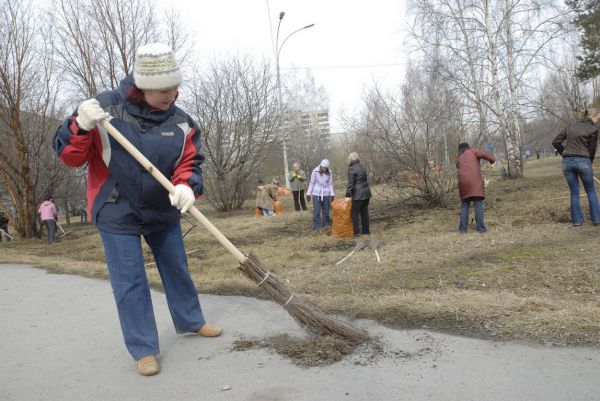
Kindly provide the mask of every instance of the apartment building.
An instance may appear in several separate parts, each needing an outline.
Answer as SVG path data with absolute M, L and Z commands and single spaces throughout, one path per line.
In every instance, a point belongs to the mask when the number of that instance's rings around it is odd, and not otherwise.
M 329 135 L 330 129 L 328 109 L 320 109 L 316 110 L 307 111 L 303 110 L 292 110 L 287 112 L 284 121 L 282 128 L 284 132 L 288 134 L 301 132 L 307 134 L 314 134 L 316 131 L 322 135 Z

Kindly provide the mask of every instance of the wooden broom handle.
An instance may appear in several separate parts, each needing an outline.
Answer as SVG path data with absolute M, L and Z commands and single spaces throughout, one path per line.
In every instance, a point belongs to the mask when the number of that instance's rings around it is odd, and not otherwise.
M 134 146 L 105 118 L 98 123 L 130 154 L 172 195 L 175 191 L 175 186 Z M 194 205 L 187 211 L 204 227 L 242 264 L 248 258 L 229 241 L 227 237 L 218 230 Z

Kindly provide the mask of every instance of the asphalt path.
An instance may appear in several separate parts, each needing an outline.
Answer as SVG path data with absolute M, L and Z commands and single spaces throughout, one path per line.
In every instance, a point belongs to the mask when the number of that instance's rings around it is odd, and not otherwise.
M 303 332 L 284 310 L 274 303 L 251 298 L 199 295 L 207 319 L 222 326 L 225 334 L 215 339 L 175 334 L 163 293 L 152 292 L 161 345 L 161 374 L 151 377 L 140 377 L 123 343 L 109 282 L 69 275 L 49 274 L 45 270 L 22 265 L 0 265 L 0 400 L 46 401 L 93 400 L 228 400 L 268 401 L 403 400 L 500 400 L 507 401 L 528 400 L 600 400 L 600 350 L 589 348 L 562 348 L 487 341 L 416 330 L 394 330 L 366 320 L 353 322 L 359 327 L 366 329 L 384 345 L 378 354 L 368 347 L 336 363 L 325 367 L 302 368 L 267 348 L 233 352 L 232 345 L 237 339 L 262 338 L 280 335 L 303 336 Z

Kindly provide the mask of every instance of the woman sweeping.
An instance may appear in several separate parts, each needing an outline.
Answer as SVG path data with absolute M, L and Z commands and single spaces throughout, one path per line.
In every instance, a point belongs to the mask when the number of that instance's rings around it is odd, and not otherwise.
M 160 351 L 157 330 L 143 258 L 141 236 L 151 248 L 161 278 L 174 326 L 178 333 L 196 333 L 202 336 L 212 337 L 220 335 L 222 329 L 205 321 L 194 284 L 189 273 L 180 224 L 180 213 L 186 212 L 203 192 L 202 164 L 205 158 L 200 151 L 200 131 L 190 116 L 174 105 L 182 79 L 182 75 L 172 50 L 166 45 L 154 43 L 140 47 L 136 54 L 133 74 L 122 79 L 118 90 L 102 93 L 81 103 L 76 112 L 68 118 L 56 132 L 53 143 L 60 160 L 70 167 L 79 167 L 88 162 L 87 200 L 92 223 L 96 225 L 102 240 L 125 345 L 137 364 L 138 372 L 143 375 L 154 375 L 160 371 L 157 357 Z M 96 123 L 109 117 L 112 124 L 150 160 L 175 186 L 175 192 L 172 196 L 111 137 Z

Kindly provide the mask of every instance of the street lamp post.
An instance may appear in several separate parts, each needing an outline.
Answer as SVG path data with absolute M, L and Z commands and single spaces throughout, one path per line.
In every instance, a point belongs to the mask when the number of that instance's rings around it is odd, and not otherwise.
M 281 50 L 288 39 L 294 34 L 302 30 L 310 28 L 314 26 L 314 24 L 307 25 L 292 32 L 283 39 L 281 45 L 279 45 L 279 33 L 282 19 L 285 15 L 285 12 L 281 11 L 279 15 L 279 21 L 277 29 L 275 50 L 276 62 L 276 75 L 278 90 L 278 99 L 279 113 L 282 113 L 282 94 L 280 74 L 280 66 L 279 62 Z M 287 149 L 287 132 L 284 131 L 282 143 L 283 149 L 283 158 L 286 187 L 290 188 Z

